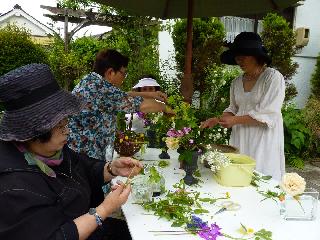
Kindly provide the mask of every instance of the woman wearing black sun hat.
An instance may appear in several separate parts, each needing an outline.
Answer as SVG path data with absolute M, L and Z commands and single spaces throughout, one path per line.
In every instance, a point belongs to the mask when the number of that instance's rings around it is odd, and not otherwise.
M 114 224 L 111 228 L 108 216 L 126 202 L 130 192 L 130 186 L 119 182 L 105 198 L 101 187 L 117 175 L 125 176 L 135 175 L 142 166 L 140 162 L 131 158 L 119 158 L 109 163 L 90 158 L 83 154 L 79 154 L 68 148 L 66 141 L 69 133 L 68 124 L 68 117 L 78 113 L 83 105 L 78 98 L 60 88 L 57 83 L 49 67 L 44 64 L 30 64 L 16 69 L 0 77 L 0 101 L 4 104 L 5 110 L 0 125 L 0 239 L 21 240 L 47 240 L 51 239 L 60 240 L 76 240 L 81 239 L 102 240 L 105 235 L 118 234 L 111 239 L 131 239 L 128 229 L 116 232 Z
M 225 110 L 220 118 L 215 117 L 202 122 L 201 127 L 212 127 L 218 124 L 227 128 L 232 128 L 232 133 L 230 139 L 230 144 L 239 148 L 240 153 L 248 155 L 252 157 L 256 160 L 256 170 L 267 175 L 271 175 L 275 180 L 280 180 L 285 171 L 284 143 L 283 122 L 281 110 L 285 95 L 285 82 L 282 74 L 278 71 L 269 67 L 271 59 L 266 50 L 259 35 L 252 32 L 241 32 L 235 39 L 228 50 L 222 53 L 221 58 L 222 63 L 233 65 L 238 65 L 244 73 L 232 81 L 230 89 L 230 106 Z

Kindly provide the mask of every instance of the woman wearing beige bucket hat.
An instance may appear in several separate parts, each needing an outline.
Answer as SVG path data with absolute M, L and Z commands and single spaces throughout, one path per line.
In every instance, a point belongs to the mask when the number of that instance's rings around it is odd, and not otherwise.
M 14 70 L 0 77 L 0 101 L 4 104 L 5 110 L 0 125 L 0 239 L 17 240 L 25 239 L 40 240 L 53 239 L 57 240 L 100 239 L 118 230 L 110 228 L 107 221 L 108 216 L 126 202 L 130 191 L 130 185 L 126 186 L 121 182 L 104 198 L 101 186 L 117 175 L 128 176 L 134 167 L 137 170 L 142 167 L 139 162 L 130 158 L 120 158 L 110 163 L 99 161 L 77 153 L 67 147 L 66 142 L 69 131 L 67 127 L 68 121 L 68 116 L 79 112 L 82 104 L 75 96 L 59 88 L 49 67 L 43 64 L 30 64 Z M 120 233 L 114 239 L 131 239 L 128 230 Z
M 201 124 L 202 127 L 211 127 L 217 124 L 228 128 L 232 128 L 232 133 L 230 139 L 230 144 L 239 148 L 240 153 L 248 155 L 252 157 L 256 160 L 256 169 L 263 174 L 270 175 L 276 180 L 280 180 L 285 171 L 284 143 L 283 122 L 281 110 L 285 95 L 285 82 L 281 72 L 269 67 L 271 59 L 267 53 L 258 34 L 251 32 L 242 32 L 236 37 L 229 50 L 222 53 L 221 58 L 222 63 L 240 66 L 244 73 L 232 82 L 230 90 L 230 106 L 225 110 L 220 118 L 215 117 L 209 119 Z
M 137 92 L 141 92 L 145 93 L 150 92 L 155 92 L 160 91 L 160 86 L 153 75 L 143 75 L 138 82 L 132 89 L 133 91 Z M 137 112 L 137 113 L 126 114 L 127 123 L 129 126 L 131 122 L 131 130 L 132 130 L 138 133 L 145 133 L 146 131 L 146 125 L 150 124 L 148 120 L 144 118 L 145 114 L 145 113 L 141 112 Z

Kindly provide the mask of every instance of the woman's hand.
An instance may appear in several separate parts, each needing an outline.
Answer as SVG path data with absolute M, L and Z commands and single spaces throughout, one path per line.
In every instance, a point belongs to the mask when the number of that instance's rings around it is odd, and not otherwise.
M 218 124 L 219 120 L 218 118 L 214 117 L 215 118 L 210 118 L 203 122 L 201 122 L 200 128 L 211 128 Z
M 237 124 L 237 116 L 222 116 L 219 120 L 219 122 L 218 122 L 222 127 L 226 128 L 230 128 L 235 125 Z
M 107 209 L 112 212 L 120 208 L 127 200 L 131 190 L 131 188 L 130 184 L 125 185 L 123 182 L 119 181 L 117 181 L 117 185 L 115 185 L 112 187 L 112 191 L 109 193 L 108 194 L 101 205 L 104 209 Z
M 113 173 L 113 174 L 126 177 L 130 176 L 134 176 L 138 174 L 141 170 L 143 167 L 143 166 L 141 162 L 135 159 L 128 157 L 121 157 L 111 162 L 111 169 Z
M 158 100 L 162 102 L 166 102 L 167 100 L 167 95 L 164 93 L 160 91 L 155 91 L 157 92 L 149 92 L 147 93 L 151 96 L 149 97 L 157 100 Z

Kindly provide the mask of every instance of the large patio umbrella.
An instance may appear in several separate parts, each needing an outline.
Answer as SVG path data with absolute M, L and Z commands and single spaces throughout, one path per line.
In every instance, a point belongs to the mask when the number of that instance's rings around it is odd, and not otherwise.
M 193 84 L 191 68 L 192 58 L 192 17 L 209 17 L 213 16 L 217 17 L 222 16 L 238 16 L 259 14 L 274 11 L 279 11 L 282 9 L 292 6 L 300 0 L 93 0 L 96 2 L 121 9 L 122 9 L 133 15 L 148 16 L 165 19 L 178 18 L 187 18 L 187 35 L 186 52 L 184 76 L 181 82 L 181 87 L 182 93 L 186 101 L 190 101 L 193 93 Z

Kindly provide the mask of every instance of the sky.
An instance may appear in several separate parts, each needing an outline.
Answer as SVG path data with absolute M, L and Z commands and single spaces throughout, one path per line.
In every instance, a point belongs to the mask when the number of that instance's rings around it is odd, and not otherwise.
M 20 5 L 23 10 L 36 19 L 42 23 L 50 27 L 51 19 L 47 17 L 43 16 L 43 14 L 50 14 L 50 12 L 44 9 L 40 8 L 40 4 L 41 5 L 56 7 L 56 0 L 0 0 L 0 14 L 5 13 L 13 9 L 14 5 L 16 4 Z M 160 61 L 162 62 L 169 61 L 170 65 L 175 65 L 175 62 L 172 60 L 174 51 L 172 38 L 168 32 L 164 31 L 159 33 L 159 40 L 160 44 L 159 49 Z M 88 26 L 78 31 L 75 35 L 75 37 L 88 36 L 103 33 L 111 30 L 111 28 L 106 26 Z M 55 24 L 56 28 L 60 28 L 61 36 L 63 33 L 63 22 Z M 168 75 L 175 74 L 167 68 L 161 70 L 166 71 Z M 75 25 L 69 25 L 69 31 L 75 27 Z M 57 33 L 60 30 L 54 29 Z
M 20 5 L 22 9 L 30 15 L 49 27 L 50 27 L 50 23 L 52 22 L 50 18 L 43 16 L 43 14 L 50 14 L 50 12 L 44 9 L 40 8 L 40 5 L 50 6 L 55 7 L 56 5 L 56 0 L 0 0 L 0 13 L 2 14 L 7 12 L 13 9 L 14 5 L 16 4 Z M 87 36 L 102 33 L 110 30 L 112 28 L 110 28 L 106 26 L 90 26 L 80 30 L 76 35 L 75 37 L 78 37 L 86 35 Z M 58 28 L 61 28 L 61 34 L 63 34 L 63 24 L 62 22 L 57 24 Z M 70 25 L 69 30 L 74 29 L 72 28 L 76 25 Z M 59 30 L 55 29 L 54 30 L 58 32 L 58 31 Z

